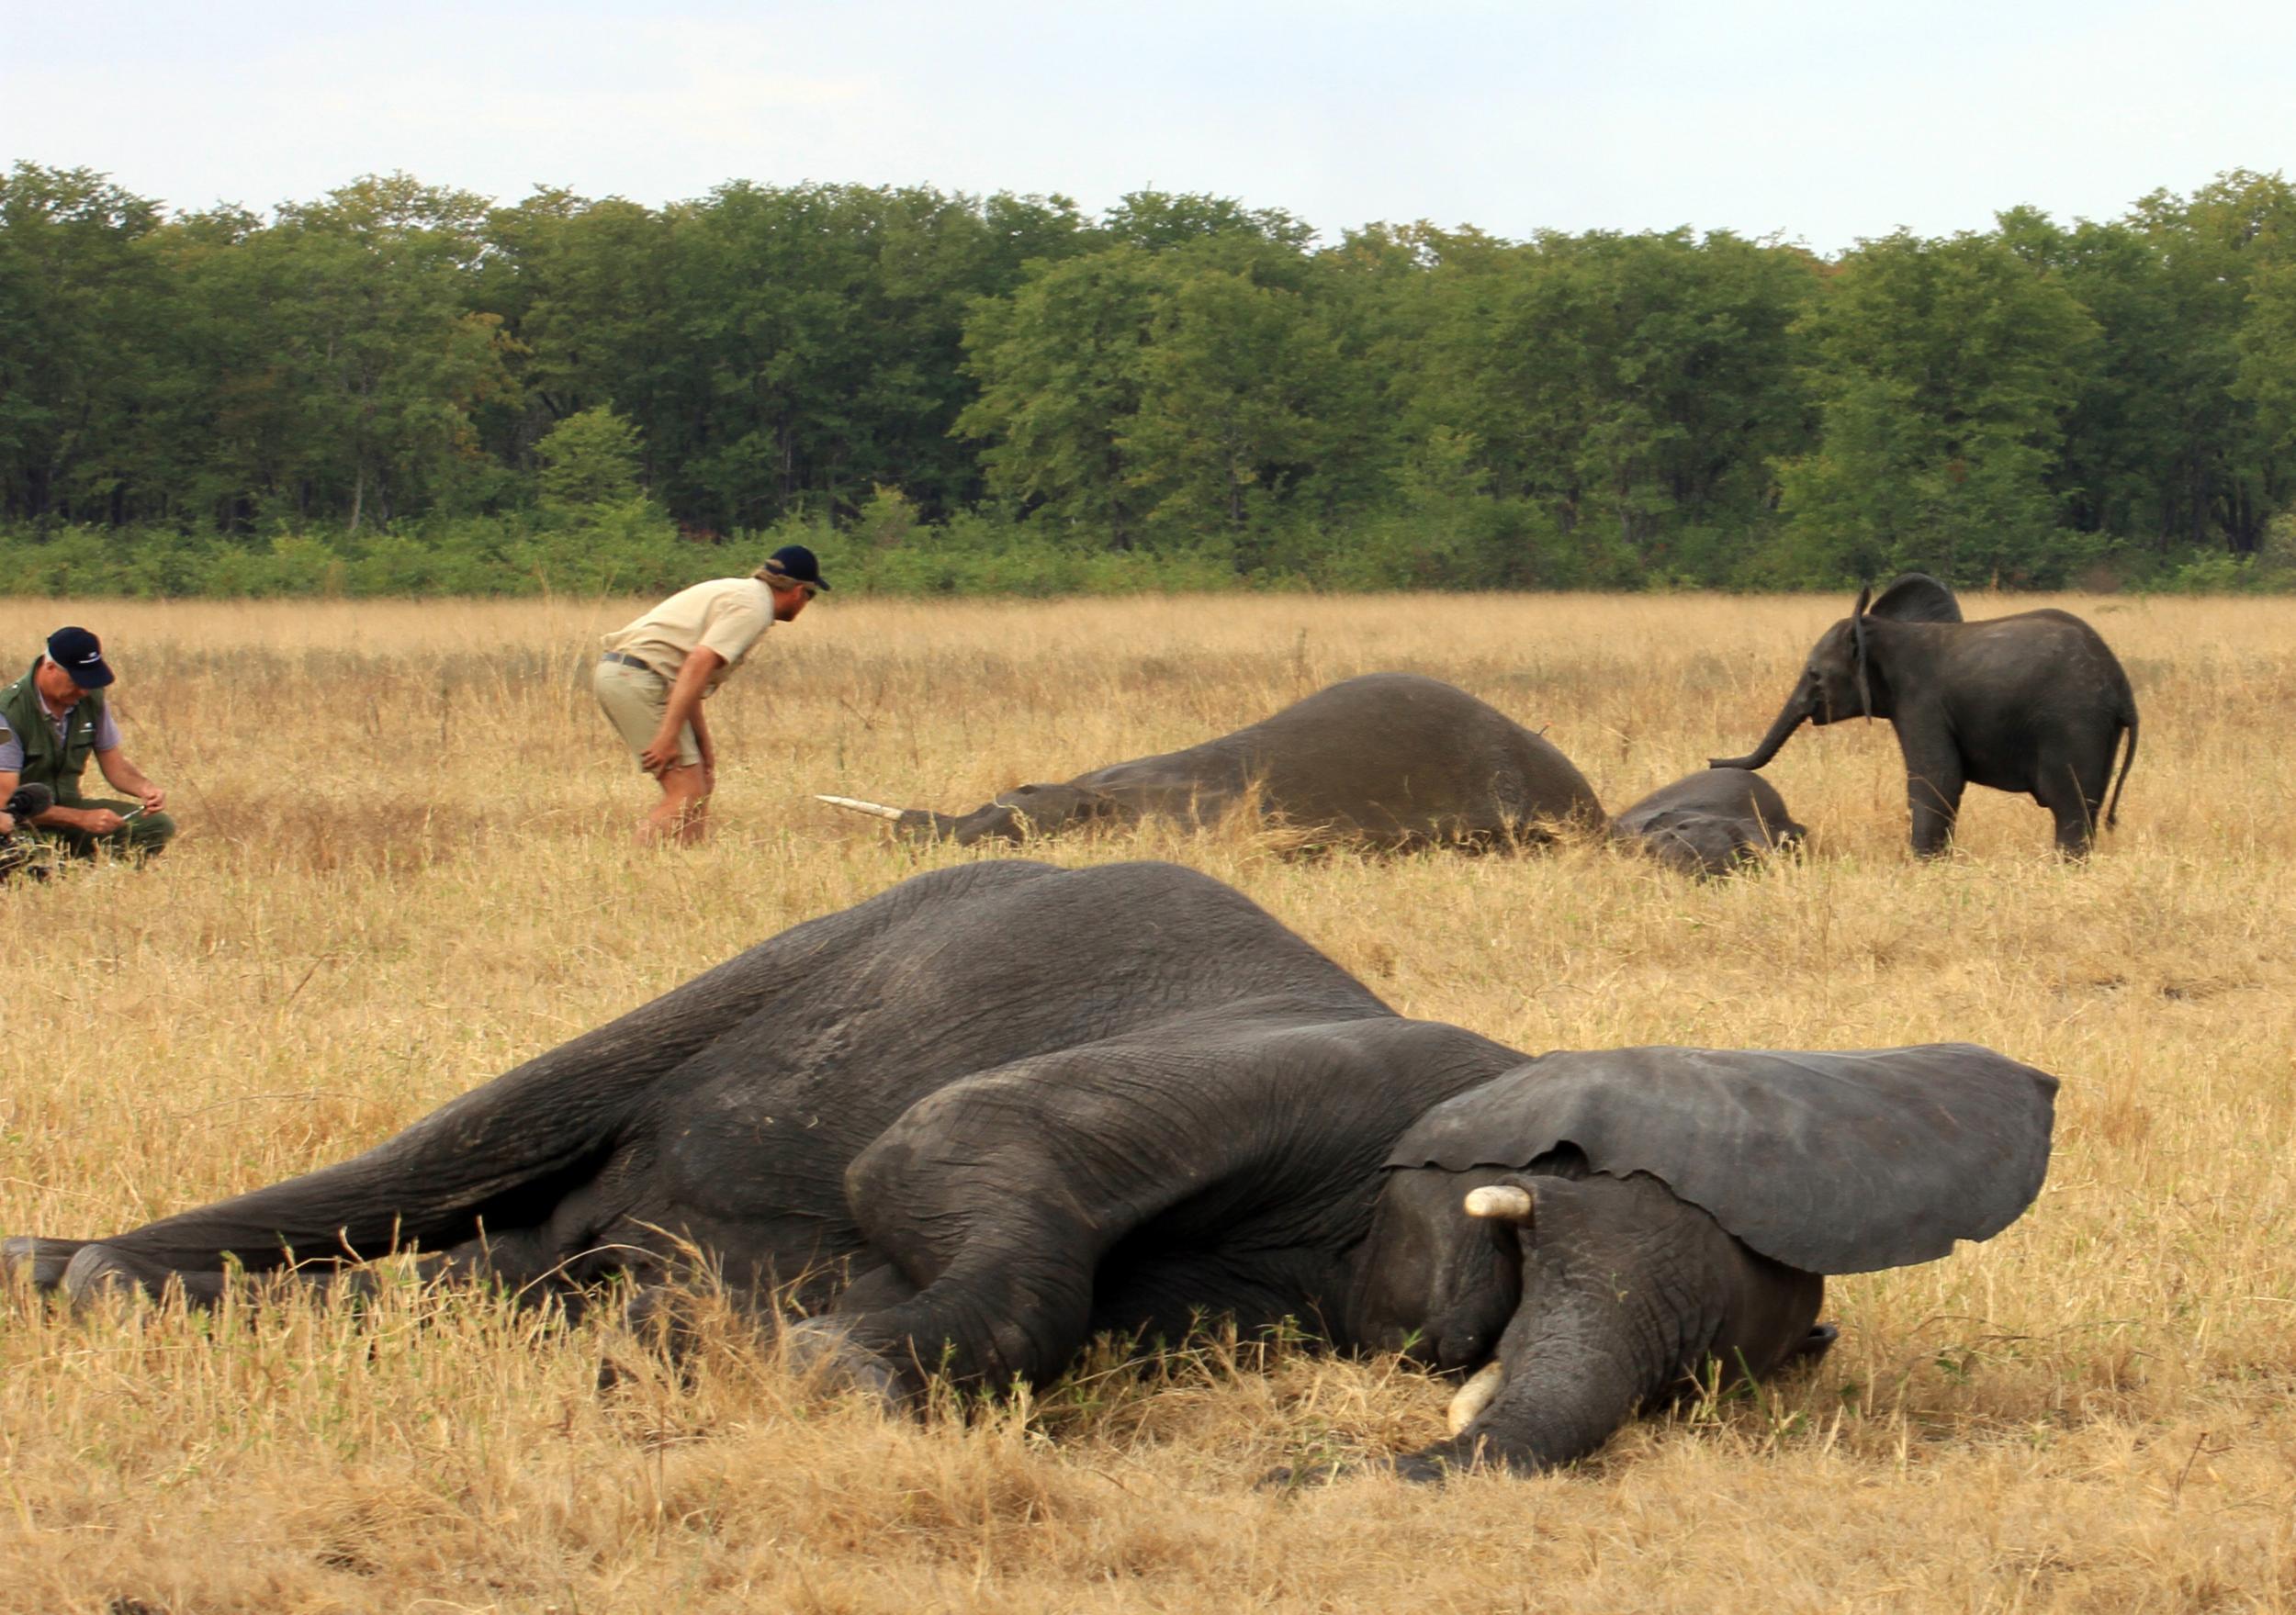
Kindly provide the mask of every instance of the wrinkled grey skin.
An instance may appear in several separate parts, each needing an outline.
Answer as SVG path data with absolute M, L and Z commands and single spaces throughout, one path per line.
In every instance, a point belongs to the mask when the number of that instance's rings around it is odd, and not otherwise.
M 1804 841 L 1808 831 L 1792 818 L 1781 795 L 1765 779 L 1748 770 L 1716 767 L 1698 771 L 1650 793 L 1616 815 L 1610 824 L 1613 839 L 1638 847 L 1670 868 L 1697 878 L 1718 877 L 1757 862 L 1773 851 Z
M 900 834 L 971 845 L 985 839 L 1022 840 L 1101 821 L 1165 817 L 1189 824 L 1210 824 L 1250 799 L 1267 818 L 1336 839 L 1381 847 L 1545 838 L 1548 824 L 1601 822 L 1602 809 L 1586 779 L 1557 747 L 1462 690 L 1421 675 L 1390 672 L 1360 676 L 1328 687 L 1244 729 L 1175 752 L 1108 765 L 1060 784 L 1025 784 L 963 815 L 906 809 L 896 824 Z
M 1424 1331 L 1412 1351 L 1436 1366 L 1468 1371 L 1494 1357 L 1511 1369 L 1499 1397 L 1450 1440 L 1397 1461 L 1405 1476 L 1424 1479 L 1488 1461 L 1529 1473 L 1589 1455 L 1634 1414 L 1681 1397 L 1720 1363 L 1723 1384 L 1765 1377 L 1795 1358 L 1822 1355 L 1835 1331 L 1817 1325 L 1824 1279 L 1763 1257 L 1649 1174 L 1591 1175 L 1572 1151 L 1523 1172 L 1400 1172 L 1383 1197 L 1374 1238 L 1424 1257 L 1437 1279 L 1427 1295 L 1406 1291 L 1386 1308 L 1374 1304 L 1364 1318 L 1367 1343 L 1400 1350 Z M 1517 1185 L 1532 1194 L 1535 1209 L 1524 1221 L 1461 1217 L 1461 1186 Z
M 1778 716 L 1753 754 L 1713 762 L 1716 768 L 1761 769 L 1804 721 L 1821 725 L 1860 714 L 1891 721 L 1906 763 L 1913 849 L 1925 858 L 1946 850 L 1965 788 L 1971 784 L 2030 795 L 2053 813 L 2056 847 L 2066 857 L 2086 857 L 2099 823 L 2110 827 L 2137 744 L 2138 712 L 2126 674 L 2099 635 L 2081 619 L 2054 609 L 1966 623 L 1950 589 L 1922 574 L 1908 574 L 1876 598 L 1863 590 L 1851 614 L 1822 635 Z M 2117 783 L 2111 767 L 2124 730 L 2128 740 Z
M 1416 1476 L 1478 1461 L 1535 1468 L 1578 1456 L 1716 1352 L 1758 1374 L 1810 1340 L 1823 1272 L 1930 1259 L 2013 1221 L 2045 1172 L 2054 1080 L 1966 1044 L 1823 1056 L 1655 1049 L 1525 1057 L 1459 1027 L 1403 1018 L 1236 892 L 1164 863 L 1064 869 L 1000 859 L 932 872 L 774 938 L 646 1006 L 514 1069 L 353 1160 L 96 1241 L 11 1239 L 7 1264 L 77 1300 L 121 1290 L 219 1298 L 229 1262 L 288 1283 L 357 1284 L 357 1261 L 417 1244 L 433 1267 L 580 1307 L 604 1279 L 631 1275 L 639 1316 L 671 1314 L 693 1250 L 801 1360 L 823 1360 L 896 1403 L 915 1399 L 931 1371 L 992 1385 L 1055 1376 L 1097 1330 L 1177 1337 L 1222 1314 L 1252 1332 L 1294 1319 L 1340 1349 L 1402 1349 L 1446 1370 L 1504 1362 L 1511 1385 L 1458 1438 L 1403 1464 Z M 1531 1186 L 1538 1211 L 1524 1227 L 1469 1217 L 1461 1196 L 1499 1180 Z M 783 1301 L 813 1316 L 782 1326 Z

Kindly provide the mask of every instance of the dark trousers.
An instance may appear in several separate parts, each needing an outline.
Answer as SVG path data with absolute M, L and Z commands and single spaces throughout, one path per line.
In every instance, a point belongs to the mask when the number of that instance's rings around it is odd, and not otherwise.
M 70 857 L 93 858 L 99 848 L 108 848 L 114 856 L 141 860 L 159 854 L 176 832 L 175 822 L 165 813 L 146 813 L 128 820 L 119 829 L 106 835 L 96 835 L 73 826 L 37 826 L 33 832 L 57 845 Z M 138 804 L 130 801 L 83 799 L 59 804 L 79 810 L 107 808 L 124 816 L 137 810 Z

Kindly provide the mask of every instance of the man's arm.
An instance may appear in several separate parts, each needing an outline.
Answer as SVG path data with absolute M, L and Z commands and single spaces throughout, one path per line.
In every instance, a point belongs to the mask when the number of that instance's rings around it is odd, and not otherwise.
M 706 701 L 696 704 L 690 720 L 695 735 L 704 779 L 705 788 L 714 790 L 714 781 L 715 762 L 714 741 L 706 720 Z
M 107 750 L 97 750 L 95 755 L 100 770 L 106 779 L 115 789 L 138 799 L 145 811 L 156 812 L 164 806 L 166 792 L 152 783 L 127 757 L 121 748 L 116 746 Z
M 30 817 L 28 822 L 34 826 L 52 828 L 75 828 L 90 834 L 104 835 L 118 830 L 125 821 L 114 811 L 107 809 L 78 809 L 53 805 Z M 19 768 L 0 769 L 0 803 L 12 796 L 20 781 Z M 12 830 L 16 824 L 7 814 L 0 812 L 0 831 Z
M 726 662 L 716 652 L 699 646 L 686 656 L 668 699 L 663 723 L 652 743 L 640 755 L 641 765 L 649 772 L 658 776 L 679 764 L 679 736 L 685 724 L 697 719 L 709 678 Z M 701 733 L 697 727 L 697 743 Z

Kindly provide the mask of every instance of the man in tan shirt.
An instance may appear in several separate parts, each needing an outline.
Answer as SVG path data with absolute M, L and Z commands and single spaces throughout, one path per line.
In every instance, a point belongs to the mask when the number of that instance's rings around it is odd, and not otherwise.
M 715 754 L 703 703 L 743 662 L 771 623 L 793 622 L 815 593 L 828 589 L 811 549 L 794 544 L 779 548 L 751 578 L 714 579 L 687 588 L 606 637 L 592 683 L 600 703 L 645 770 L 658 779 L 664 795 L 636 832 L 641 845 L 670 839 L 693 845 L 705 836 L 707 803 L 715 786 Z

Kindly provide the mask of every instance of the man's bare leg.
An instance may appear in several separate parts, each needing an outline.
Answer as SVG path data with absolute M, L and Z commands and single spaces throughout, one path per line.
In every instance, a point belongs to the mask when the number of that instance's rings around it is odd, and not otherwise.
M 673 766 L 658 777 L 664 796 L 637 828 L 636 838 L 640 845 L 656 845 L 669 840 L 683 846 L 700 843 L 707 830 L 706 813 L 709 791 L 708 775 L 699 764 Z

